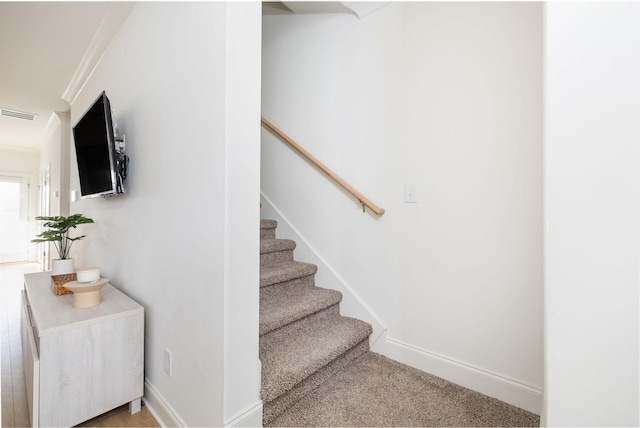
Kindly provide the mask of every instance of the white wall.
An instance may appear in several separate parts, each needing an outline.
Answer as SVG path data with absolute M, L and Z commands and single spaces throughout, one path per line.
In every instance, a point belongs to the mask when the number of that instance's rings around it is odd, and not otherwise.
M 224 426 L 262 426 L 262 403 L 260 399 L 261 365 L 258 358 L 259 316 L 259 226 L 260 214 L 260 130 L 259 125 L 261 88 L 261 2 L 239 2 L 227 4 L 226 106 L 225 185 L 225 302 L 224 383 L 225 395 L 224 406 Z
M 162 422 L 191 426 L 220 426 L 259 403 L 260 374 L 257 348 L 258 302 L 258 265 L 250 263 L 258 255 L 259 111 L 259 68 L 239 68 L 259 59 L 260 4 L 228 5 L 221 3 L 137 3 L 74 102 L 71 111 L 73 125 L 102 90 L 107 90 L 120 130 L 125 132 L 130 163 L 126 195 L 102 199 L 85 199 L 71 204 L 71 210 L 92 217 L 97 223 L 82 228 L 90 236 L 73 250 L 77 265 L 99 265 L 105 277 L 146 307 L 145 375 L 152 404 L 170 418 Z M 166 347 L 173 354 L 173 377 L 163 371 L 163 352 Z M 71 190 L 79 190 L 75 156 L 72 150 Z M 241 46 L 254 45 L 253 49 L 240 49 L 235 33 L 244 31 L 247 37 Z M 233 390 L 226 380 L 242 379 L 244 391 Z M 234 195 L 254 196 L 255 204 L 239 203 Z M 235 361 L 228 362 L 229 336 L 234 341 Z M 235 170 L 241 163 L 245 169 L 245 182 L 238 180 Z M 233 90 L 242 84 L 254 91 L 240 94 Z M 242 274 L 236 273 L 241 259 L 249 260 Z M 238 96 L 244 96 L 245 110 L 238 109 Z M 248 137 L 240 143 L 239 128 Z M 245 295 L 244 305 L 233 297 Z M 239 143 L 247 157 L 240 159 Z
M 53 216 L 58 215 L 69 215 L 69 155 L 72 143 L 71 138 L 70 115 L 66 113 L 55 112 L 51 114 L 43 140 L 42 144 L 40 162 L 40 172 L 50 171 L 49 180 L 50 192 L 49 215 Z M 53 258 L 57 258 L 56 254 L 52 254 Z
M 37 175 L 38 173 L 40 156 L 38 152 L 25 150 L 0 147 L 0 172 L 15 174 L 20 174 Z
M 7 148 L 0 148 L 0 175 L 26 177 L 29 183 L 28 204 L 28 212 L 29 222 L 28 229 L 29 239 L 33 239 L 37 233 L 37 223 L 34 219 L 38 214 L 39 203 L 38 196 L 38 185 L 40 154 L 36 152 Z M 36 251 L 37 247 L 36 244 L 29 244 L 28 253 L 28 260 L 35 261 L 37 256 Z
M 351 15 L 265 16 L 263 22 L 263 114 L 388 213 L 379 218 L 367 212 L 268 132 L 263 130 L 262 193 L 388 327 L 388 341 L 377 349 L 402 361 L 539 413 L 542 376 L 542 4 L 528 3 L 393 3 L 360 20 Z M 418 204 L 403 204 L 404 183 L 416 183 Z
M 545 412 L 547 426 L 639 426 L 639 326 L 638 328 L 640 261 L 640 109 L 640 59 L 634 53 L 640 51 L 640 3 L 551 3 L 546 6 L 546 95 L 545 202 L 546 206 L 545 291 Z

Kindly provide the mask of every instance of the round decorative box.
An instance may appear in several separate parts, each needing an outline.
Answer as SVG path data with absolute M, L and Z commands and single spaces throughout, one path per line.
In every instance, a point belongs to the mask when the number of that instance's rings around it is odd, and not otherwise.
M 85 282 L 89 282 L 96 281 L 100 279 L 100 267 L 86 267 L 84 268 L 80 268 L 76 269 L 77 281 L 81 283 Z
M 101 288 L 105 286 L 110 280 L 105 278 L 101 278 L 95 281 L 87 282 L 74 281 L 65 284 L 64 287 L 73 292 L 73 308 L 87 308 L 101 304 Z

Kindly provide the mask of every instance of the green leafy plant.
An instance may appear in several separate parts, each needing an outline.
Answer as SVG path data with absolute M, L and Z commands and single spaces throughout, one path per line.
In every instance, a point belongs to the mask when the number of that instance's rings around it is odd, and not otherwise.
M 70 229 L 75 228 L 81 224 L 94 223 L 94 220 L 86 217 L 82 214 L 74 214 L 68 217 L 60 216 L 55 216 L 51 217 L 41 216 L 36 217 L 36 220 L 45 221 L 44 226 L 45 230 L 30 242 L 38 243 L 43 242 L 53 242 L 57 250 L 60 259 L 68 259 L 70 248 L 74 242 L 83 239 L 86 235 L 79 236 L 73 238 L 69 236 Z

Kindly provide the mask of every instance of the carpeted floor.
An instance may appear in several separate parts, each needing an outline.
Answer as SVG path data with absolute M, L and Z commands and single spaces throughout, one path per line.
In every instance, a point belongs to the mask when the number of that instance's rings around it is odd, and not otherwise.
M 370 351 L 361 357 L 275 419 L 267 426 L 346 426 L 379 427 L 395 426 L 468 427 L 476 426 L 493 427 L 539 426 L 539 416 L 399 363 Z
M 343 427 L 432 426 L 464 427 L 477 426 L 540 426 L 538 416 L 399 363 L 369 351 L 369 342 L 372 326 L 363 321 L 342 316 L 339 307 L 343 295 L 338 291 L 315 286 L 316 265 L 294 260 L 295 241 L 276 238 L 277 221 L 261 219 L 260 230 L 260 356 L 262 368 L 263 423 L 267 426 Z

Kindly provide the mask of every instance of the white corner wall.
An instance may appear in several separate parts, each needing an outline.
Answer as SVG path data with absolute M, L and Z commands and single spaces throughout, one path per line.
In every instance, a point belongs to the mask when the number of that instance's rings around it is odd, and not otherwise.
M 545 240 L 545 426 L 636 426 L 640 425 L 639 364 L 640 202 L 640 83 L 640 60 L 635 53 L 640 52 L 640 3 L 549 3 L 546 7 L 546 45 Z
M 49 202 L 49 215 L 53 216 L 58 215 L 69 215 L 69 162 L 69 156 L 71 148 L 71 136 L 70 117 L 69 113 L 57 112 L 53 112 L 49 118 L 42 143 L 40 162 L 40 172 L 49 171 L 49 183 L 50 189 Z
M 226 26 L 227 36 L 226 47 L 226 84 L 225 109 L 226 113 L 225 178 L 225 276 L 224 405 L 224 426 L 262 426 L 262 402 L 260 398 L 261 376 L 261 365 L 259 359 L 259 273 L 260 129 L 259 125 L 261 88 L 261 34 L 262 6 L 260 2 L 227 3 Z
M 86 199 L 71 203 L 71 211 L 83 213 L 97 222 L 82 229 L 89 237 L 72 250 L 77 266 L 98 265 L 113 284 L 145 306 L 146 337 L 145 366 L 147 404 L 164 425 L 195 426 L 218 426 L 243 423 L 254 416 L 259 405 L 260 369 L 257 350 L 258 324 L 259 135 L 260 79 L 259 59 L 260 3 L 137 3 L 72 104 L 71 121 L 73 125 L 103 89 L 107 92 L 120 130 L 126 133 L 130 162 L 126 194 L 111 198 Z M 173 376 L 163 372 L 163 350 L 170 350 L 173 357 Z M 74 150 L 71 154 L 71 190 L 79 190 Z M 237 33 L 245 32 L 246 39 L 238 40 Z M 237 194 L 246 196 L 248 201 L 238 201 Z M 243 172 L 244 181 L 238 179 L 239 170 Z M 240 97 L 245 109 L 239 109 Z
M 543 372 L 542 266 L 542 3 L 391 3 L 363 19 L 345 15 L 309 15 L 265 16 L 263 20 L 263 115 L 387 212 L 382 218 L 362 211 L 361 206 L 264 129 L 262 135 L 262 193 L 346 284 L 387 328 L 387 339 L 375 349 L 401 361 L 537 413 L 540 409 Z M 404 183 L 416 184 L 418 203 L 404 204 Z M 318 283 L 327 288 L 336 284 Z

